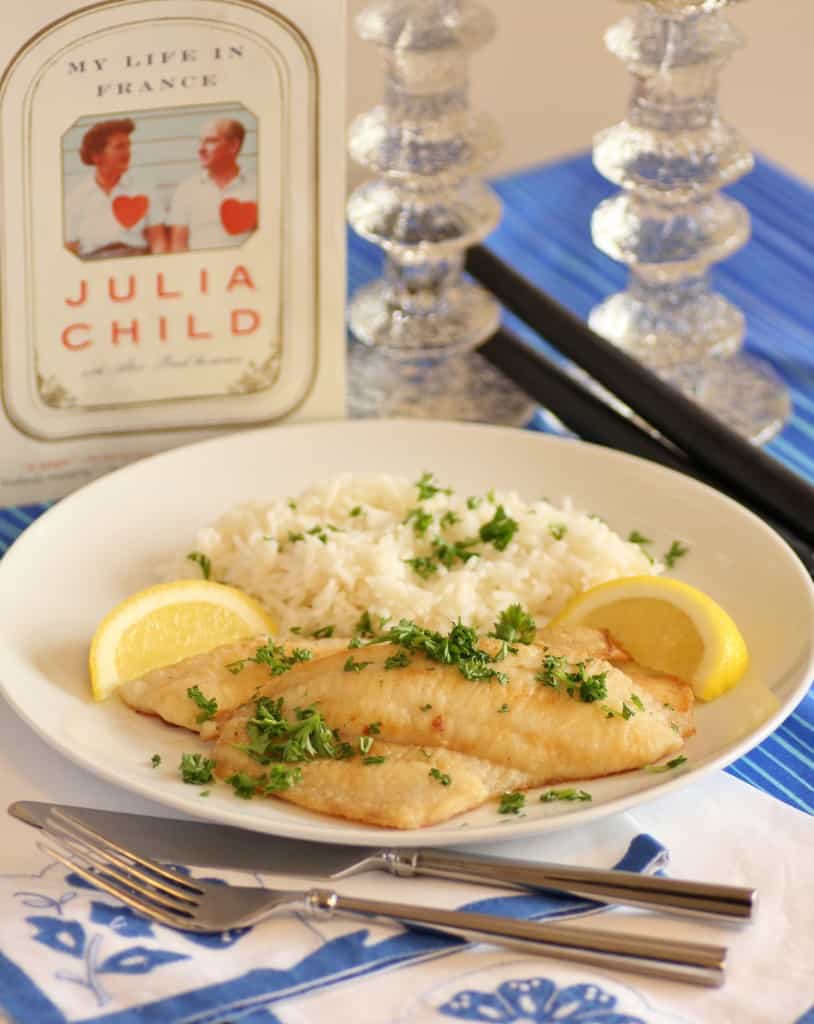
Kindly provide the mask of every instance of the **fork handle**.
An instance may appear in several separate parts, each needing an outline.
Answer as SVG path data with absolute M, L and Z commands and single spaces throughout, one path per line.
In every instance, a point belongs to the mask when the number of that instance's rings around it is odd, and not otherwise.
M 338 913 L 399 923 L 420 929 L 452 935 L 470 941 L 491 943 L 537 954 L 605 968 L 618 969 L 710 987 L 720 987 L 724 980 L 726 950 L 719 946 L 617 934 L 605 931 L 520 920 L 487 914 L 457 911 L 344 896 L 330 890 L 313 889 L 304 894 L 305 910 L 318 916 Z
M 398 876 L 425 875 L 503 887 L 513 887 L 562 893 L 607 903 L 738 922 L 751 921 L 756 903 L 756 891 L 749 888 L 696 882 L 645 875 L 630 871 L 594 869 L 549 863 L 510 861 L 500 858 L 450 851 L 437 852 L 430 850 L 387 850 L 380 855 L 385 867 Z

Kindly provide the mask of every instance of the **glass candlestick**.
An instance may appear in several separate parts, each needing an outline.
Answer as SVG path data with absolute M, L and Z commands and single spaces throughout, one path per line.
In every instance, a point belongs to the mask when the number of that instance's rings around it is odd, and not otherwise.
M 743 205 L 718 191 L 753 168 L 751 152 L 733 129 L 720 117 L 717 100 L 719 69 L 742 42 L 722 11 L 732 0 L 634 0 L 639 10 L 607 31 L 606 47 L 628 66 L 635 81 L 628 118 L 595 137 L 594 162 L 599 172 L 624 190 L 599 205 L 592 218 L 592 238 L 599 249 L 631 268 L 627 290 L 610 297 L 591 312 L 589 323 L 598 332 L 630 353 L 752 440 L 761 443 L 776 434 L 791 412 L 787 390 L 769 365 L 739 354 L 745 330 L 743 313 L 709 286 L 708 267 L 737 251 L 750 237 L 750 217 Z
M 358 290 L 349 306 L 349 327 L 357 341 L 348 352 L 348 411 L 351 416 L 398 415 L 522 424 L 531 418 L 536 405 L 473 350 L 495 332 L 500 322 L 500 306 L 486 290 L 463 276 L 465 248 L 483 239 L 500 221 L 500 203 L 495 193 L 474 175 L 498 150 L 497 132 L 488 118 L 469 111 L 468 68 L 471 52 L 491 39 L 495 29 L 492 13 L 473 0 L 377 0 L 359 14 L 355 26 L 362 39 L 377 46 L 384 57 L 386 76 L 384 104 L 355 119 L 350 130 L 350 155 L 378 176 L 353 191 L 347 206 L 348 221 L 357 233 L 381 247 L 385 256 L 384 277 Z

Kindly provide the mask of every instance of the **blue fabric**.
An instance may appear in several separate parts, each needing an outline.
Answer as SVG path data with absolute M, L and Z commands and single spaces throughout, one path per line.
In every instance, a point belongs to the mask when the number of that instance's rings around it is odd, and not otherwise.
M 110 903 L 80 876 L 57 869 L 59 899 L 54 899 L 54 879 L 49 871 L 30 876 L 0 876 L 0 897 L 4 881 L 13 888 L 14 915 L 19 917 L 19 940 L 0 952 L 0 1005 L 18 1024 L 146 1024 L 152 1022 L 183 1024 L 276 1024 L 275 1005 L 321 988 L 431 958 L 451 955 L 464 945 L 464 940 L 419 930 L 404 930 L 383 939 L 373 939 L 365 924 L 351 920 L 342 934 L 322 938 L 318 946 L 285 968 L 265 966 L 265 947 L 261 953 L 262 967 L 244 945 L 252 941 L 253 929 L 241 929 L 212 936 L 181 932 L 147 921 L 119 905 Z M 465 904 L 458 909 L 543 921 L 593 913 L 597 903 L 567 895 L 523 893 L 509 898 L 495 897 Z M 667 862 L 667 851 L 652 835 L 636 834 L 614 868 L 650 874 Z M 134 984 L 124 1006 L 117 981 L 123 974 L 145 978 L 156 972 L 170 976 L 169 995 L 157 995 L 146 980 L 142 990 Z M 200 976 L 190 990 L 187 972 L 172 977 L 173 970 L 196 956 L 195 947 L 215 955 L 199 965 Z M 66 1008 L 77 989 L 84 990 L 95 1010 L 91 1015 Z M 26 970 L 36 959 L 45 964 L 45 970 Z M 90 898 L 90 914 L 79 895 L 84 891 Z M 637 1019 L 624 1019 L 617 1024 L 636 1024 Z M 234 945 L 241 953 L 236 957 L 229 951 Z M 561 1018 L 541 1016 L 533 1018 L 547 1021 Z
M 727 191 L 746 205 L 752 217 L 752 240 L 742 251 L 713 270 L 714 286 L 744 310 L 749 327 L 744 350 L 770 362 L 791 390 L 794 416 L 766 449 L 796 472 L 814 481 L 814 303 L 811 296 L 814 277 L 814 190 L 763 159 L 758 159 L 754 172 Z M 501 225 L 487 241 L 494 252 L 583 319 L 599 301 L 625 286 L 626 270 L 589 244 L 591 211 L 616 188 L 596 172 L 587 154 L 517 173 L 492 182 L 504 203 Z M 814 690 L 810 690 L 794 713 L 762 744 L 727 768 L 730 773 L 798 809 L 814 814 Z M 381 257 L 377 247 L 349 234 L 349 293 L 380 273 Z M 551 357 L 562 360 L 558 353 L 513 316 L 506 314 L 506 325 Z M 544 429 L 538 418 L 532 425 Z
M 752 217 L 752 240 L 742 251 L 712 271 L 716 287 L 745 311 L 748 327 L 745 350 L 769 361 L 790 388 L 794 409 L 792 419 L 766 449 L 795 471 L 814 480 L 814 304 L 811 300 L 814 277 L 814 190 L 761 158 L 754 171 L 727 191 L 746 205 Z M 599 252 L 588 240 L 590 216 L 597 203 L 614 192 L 614 187 L 595 172 L 589 156 L 578 156 L 504 177 L 493 183 L 504 203 L 502 223 L 488 241 L 495 252 L 583 318 L 596 303 L 625 284 L 625 269 Z M 764 742 L 727 769 L 730 773 L 798 809 L 814 814 L 814 690 L 809 692 L 793 714 Z M 380 274 L 381 257 L 378 249 L 349 232 L 348 293 Z M 46 506 L 34 505 L 0 510 L 0 554 Z M 558 354 L 509 315 L 506 324 L 552 356 Z

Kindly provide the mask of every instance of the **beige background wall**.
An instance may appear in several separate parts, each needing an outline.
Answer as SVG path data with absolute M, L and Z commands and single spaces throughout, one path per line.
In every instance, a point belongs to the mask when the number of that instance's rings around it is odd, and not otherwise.
M 483 0 L 498 16 L 498 36 L 472 58 L 472 106 L 490 112 L 500 123 L 504 138 L 503 152 L 491 171 L 496 172 L 526 166 L 589 147 L 593 132 L 622 118 L 630 86 L 625 67 L 603 49 L 604 29 L 630 11 L 629 5 L 612 0 Z M 721 105 L 724 116 L 735 125 L 754 148 L 814 184 L 814 0 L 754 0 L 731 7 L 730 18 L 744 37 L 747 46 L 733 57 L 722 73 Z M 351 19 L 369 0 L 348 0 L 351 18 L 348 113 L 350 117 L 376 104 L 381 97 L 382 69 L 376 50 L 356 38 Z M 366 177 L 365 172 L 351 163 L 348 171 L 351 186 Z

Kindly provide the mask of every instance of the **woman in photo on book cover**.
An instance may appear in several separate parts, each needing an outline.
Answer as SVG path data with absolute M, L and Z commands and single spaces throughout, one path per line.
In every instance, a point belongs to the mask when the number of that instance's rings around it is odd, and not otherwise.
M 130 169 L 131 155 L 131 136 L 137 127 L 131 118 L 96 122 L 84 133 L 79 152 L 82 163 L 93 168 L 83 181 L 66 196 L 65 223 L 65 244 L 67 249 L 86 260 L 167 252 L 164 208 L 155 189 L 147 181 L 138 181 Z
M 221 118 L 208 122 L 201 130 L 197 153 L 201 170 L 178 185 L 172 200 L 168 219 L 170 252 L 223 248 L 242 244 L 257 227 L 258 220 L 256 179 L 241 166 L 239 158 L 246 133 L 245 125 L 235 118 Z

